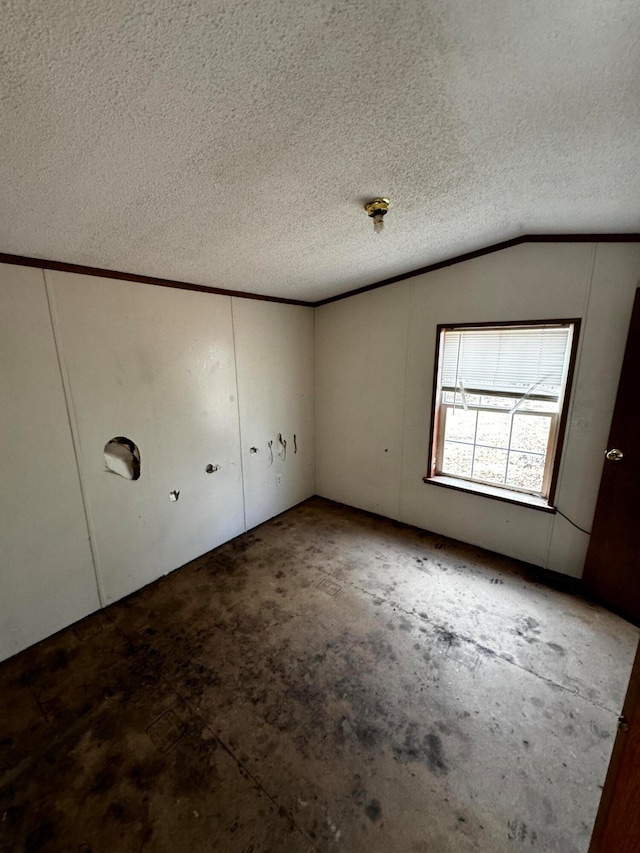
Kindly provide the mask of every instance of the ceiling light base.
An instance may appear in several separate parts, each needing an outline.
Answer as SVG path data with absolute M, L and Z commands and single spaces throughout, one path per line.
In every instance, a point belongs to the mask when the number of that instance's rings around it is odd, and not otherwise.
M 363 206 L 366 212 L 372 218 L 374 223 L 374 230 L 377 234 L 383 230 L 384 222 L 384 217 L 388 211 L 390 203 L 389 199 L 380 197 L 374 199 Z

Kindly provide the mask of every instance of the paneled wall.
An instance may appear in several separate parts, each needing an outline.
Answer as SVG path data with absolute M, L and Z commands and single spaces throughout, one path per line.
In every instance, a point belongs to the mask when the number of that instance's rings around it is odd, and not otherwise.
M 312 310 L 254 300 L 233 298 L 232 303 L 237 354 L 239 406 L 242 435 L 242 461 L 244 474 L 247 528 L 252 527 L 306 498 L 315 491 L 314 341 L 314 319 Z
M 577 577 L 581 576 L 588 538 L 561 516 L 422 483 L 426 471 L 437 324 L 444 324 L 581 317 L 583 321 L 569 419 L 556 498 L 557 507 L 588 531 L 593 516 L 635 289 L 640 285 L 640 246 L 636 243 L 588 243 L 536 244 L 531 242 L 323 306 L 316 311 L 317 491 L 321 495 Z
M 244 531 L 237 397 L 230 297 L 162 288 L 65 273 L 45 271 L 54 306 L 62 360 L 66 369 L 77 429 L 80 464 L 105 604 L 112 602 Z M 107 441 L 116 436 L 126 436 L 140 448 L 141 478 L 133 482 L 105 471 L 103 449 Z M 207 464 L 220 465 L 214 473 L 206 474 Z M 179 492 L 178 501 L 170 500 L 171 491 Z
M 42 270 L 0 265 L 0 660 L 100 607 L 73 445 L 57 357 Z
M 591 525 L 635 288 L 640 284 L 640 246 L 636 243 L 525 244 L 314 309 L 0 264 L 0 466 L 0 562 L 0 660 L 142 586 L 315 493 L 579 577 L 589 539 L 562 517 L 425 484 L 436 324 L 582 317 L 583 322 L 557 493 L 557 506 L 583 528 Z M 107 470 L 103 453 L 106 442 L 125 435 L 141 449 L 141 478 L 130 482 Z
M 0 659 L 7 656 L 97 609 L 126 595 L 314 493 L 313 309 L 7 265 L 1 267 L 0 305 L 3 399 L 10 400 L 2 415 L 2 551 L 0 611 Z M 120 435 L 131 439 L 141 451 L 141 477 L 131 482 L 107 470 L 103 453 L 106 442 Z M 286 459 L 276 453 L 271 464 L 269 443 L 280 435 L 287 444 Z

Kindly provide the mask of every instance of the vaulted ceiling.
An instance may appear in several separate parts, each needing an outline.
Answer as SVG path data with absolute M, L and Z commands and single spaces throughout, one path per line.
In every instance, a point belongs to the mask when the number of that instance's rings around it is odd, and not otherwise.
M 372 0 L 83 0 L 16 0 L 2 4 L 0 84 L 0 251 L 291 298 L 317 300 L 523 233 L 627 232 L 640 229 L 640 7 L 637 0 L 528 1 Z M 375 235 L 363 209 L 364 202 L 380 194 L 393 201 L 383 234 Z

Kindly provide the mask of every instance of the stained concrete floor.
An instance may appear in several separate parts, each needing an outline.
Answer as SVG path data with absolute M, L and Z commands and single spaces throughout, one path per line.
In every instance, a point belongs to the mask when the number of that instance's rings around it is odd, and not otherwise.
M 637 629 L 602 608 L 534 582 L 528 569 L 508 559 L 315 498 L 225 545 L 154 584 L 0 665 L 0 850 L 5 851 L 173 851 L 237 853 L 323 851 L 417 853 L 532 851 L 586 852 L 638 635 Z

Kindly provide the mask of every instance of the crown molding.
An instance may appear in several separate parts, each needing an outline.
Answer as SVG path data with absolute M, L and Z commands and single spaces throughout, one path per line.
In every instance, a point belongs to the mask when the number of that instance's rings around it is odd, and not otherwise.
M 640 242 L 640 233 L 621 233 L 593 234 L 544 234 L 524 235 L 503 241 L 444 260 L 398 275 L 333 296 L 315 302 L 313 307 L 318 307 L 372 290 L 409 279 L 413 277 L 434 271 L 525 243 L 628 242 Z
M 4 253 L 0 253 L 0 263 L 26 266 L 105 278 L 115 279 L 164 287 L 174 288 L 263 301 L 309 307 L 314 307 L 314 302 L 265 295 L 242 291 L 221 288 L 168 279 L 154 277 L 100 268 Z
M 272 296 L 191 283 L 69 263 L 0 252 L 0 263 L 12 264 L 100 277 L 221 295 L 315 308 L 450 266 L 525 243 L 594 242 L 640 242 L 640 233 L 592 233 L 588 234 L 538 234 L 524 235 L 500 242 L 459 255 L 395 276 L 317 301 L 311 301 Z

